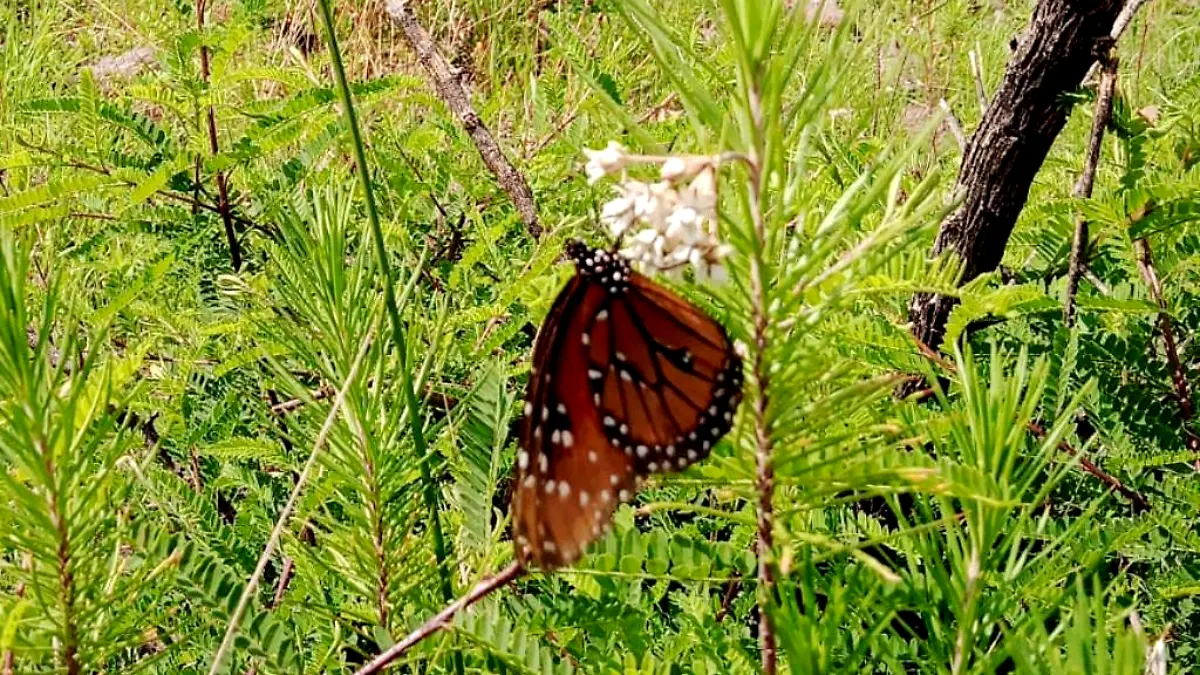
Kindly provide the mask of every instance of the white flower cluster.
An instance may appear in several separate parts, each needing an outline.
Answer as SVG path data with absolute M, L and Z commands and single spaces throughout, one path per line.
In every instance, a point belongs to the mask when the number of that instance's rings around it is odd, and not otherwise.
M 727 272 L 720 262 L 731 249 L 717 238 L 716 159 L 704 156 L 664 157 L 630 155 L 619 143 L 611 142 L 603 150 L 584 150 L 588 158 L 586 172 L 590 183 L 619 172 L 622 177 L 616 187 L 617 196 L 602 206 L 601 219 L 615 236 L 625 239 L 621 254 L 648 271 L 678 275 L 690 264 L 698 280 L 724 281 Z M 650 183 L 629 179 L 623 170 L 632 163 L 661 163 L 661 181 Z

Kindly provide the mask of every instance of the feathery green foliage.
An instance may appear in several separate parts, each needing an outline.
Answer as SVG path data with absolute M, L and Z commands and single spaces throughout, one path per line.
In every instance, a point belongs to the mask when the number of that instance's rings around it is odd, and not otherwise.
M 1069 98 L 1074 114 L 1038 177 L 999 270 L 959 287 L 961 260 L 927 257 L 936 226 L 954 206 L 953 181 L 961 154 L 936 111 L 943 96 L 968 134 L 981 118 L 968 53 L 980 63 L 984 92 L 992 90 L 1034 2 L 813 3 L 778 0 L 416 3 L 415 11 L 456 68 L 478 114 L 532 186 L 546 233 L 534 240 L 379 3 L 330 2 L 347 87 L 340 87 L 317 5 L 213 0 L 200 30 L 193 2 L 113 0 L 80 6 L 25 0 L 0 5 L 0 621 L 0 673 L 203 673 L 362 344 L 369 346 L 220 672 L 351 673 L 513 558 L 508 522 L 516 428 L 534 334 L 570 270 L 559 258 L 568 237 L 610 244 L 598 217 L 610 188 L 587 183 L 581 150 L 617 139 L 635 153 L 732 157 L 720 166 L 720 237 L 732 247 L 725 286 L 661 279 L 718 318 L 745 349 L 748 398 L 710 459 L 679 475 L 654 477 L 578 564 L 554 574 L 531 573 L 483 600 L 399 659 L 395 672 L 573 673 L 758 673 L 762 605 L 771 617 L 784 673 L 1191 673 L 1200 611 L 1196 422 L 1179 399 L 1182 380 L 1195 410 L 1200 242 L 1200 38 L 1188 0 L 1150 2 L 1121 43 L 1120 86 L 1092 198 L 1071 198 L 1091 123 L 1091 84 Z M 759 588 L 756 549 L 756 404 L 766 395 L 762 424 L 774 455 L 773 588 Z M 943 353 L 926 354 L 906 330 L 908 299 L 922 290 L 957 296 Z M 1075 215 L 1087 217 L 1092 233 L 1074 328 L 1061 321 Z M 232 273 L 215 179 L 225 175 L 245 265 Z M 1144 511 L 1086 469 L 1093 465 L 1150 503 Z M 892 393 L 915 374 L 930 388 L 905 401 Z M 212 105 L 219 149 L 211 152 L 207 111 Z M 207 80 L 200 72 L 200 45 L 212 54 Z M 347 125 L 347 94 L 357 115 L 356 139 Z

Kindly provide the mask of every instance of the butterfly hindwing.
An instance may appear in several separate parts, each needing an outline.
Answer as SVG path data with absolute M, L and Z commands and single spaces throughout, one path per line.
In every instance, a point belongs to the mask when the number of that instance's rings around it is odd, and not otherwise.
M 531 375 L 531 385 L 520 435 L 514 497 L 514 538 L 519 556 L 546 569 L 569 564 L 580 556 L 588 543 L 606 531 L 617 503 L 631 498 L 635 481 L 633 464 L 613 447 L 600 428 L 598 413 L 587 391 L 584 347 L 579 339 L 583 325 L 604 296 L 600 288 L 576 276 L 559 297 L 555 318 L 546 324 L 535 348 L 535 364 L 541 364 Z

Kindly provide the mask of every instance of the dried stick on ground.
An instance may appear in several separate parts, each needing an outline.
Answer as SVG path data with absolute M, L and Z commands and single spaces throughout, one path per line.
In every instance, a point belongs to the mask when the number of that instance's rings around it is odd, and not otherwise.
M 223 223 L 230 251 L 232 268 L 235 272 L 241 269 L 242 257 L 240 246 L 235 229 L 228 194 L 227 178 L 223 171 L 217 170 L 215 177 L 218 193 L 218 207 Z M 214 106 L 210 99 L 207 109 L 207 128 L 210 154 L 214 156 L 219 155 L 219 148 Z M 210 84 L 209 53 L 207 45 L 201 43 L 200 49 L 201 69 L 201 76 L 206 86 Z M 206 0 L 199 0 L 196 7 L 197 30 L 203 35 L 205 25 Z
M 968 53 L 970 67 L 975 86 L 975 91 L 981 116 L 985 114 L 989 106 L 985 85 L 983 79 L 982 69 L 977 51 L 973 49 Z
M 967 142 L 963 129 L 948 102 L 944 98 L 939 101 L 939 107 L 946 113 L 946 121 L 957 144 L 960 151 L 965 150 Z
M 333 402 L 322 426 L 313 444 L 312 450 L 285 505 L 281 511 L 253 572 L 248 580 L 228 621 L 224 636 L 210 664 L 209 675 L 216 675 L 222 670 L 223 662 L 231 647 L 238 630 L 240 622 L 289 521 L 300 496 L 315 466 L 317 457 L 324 445 L 339 415 L 349 389 L 356 379 L 359 369 L 374 338 L 374 328 L 364 338 L 343 384 Z
M 1133 242 L 1139 269 L 1154 301 L 1159 308 L 1158 320 L 1163 339 L 1166 357 L 1171 368 L 1171 373 L 1188 449 L 1195 455 L 1193 459 L 1195 468 L 1200 471 L 1200 437 L 1191 428 L 1194 412 L 1190 391 L 1185 369 L 1180 359 L 1171 319 L 1159 279 L 1154 265 L 1149 243 L 1144 237 Z
M 1119 480 L 1106 472 L 1086 457 L 1079 457 L 1081 468 L 1098 479 L 1114 491 L 1119 493 L 1131 502 L 1134 507 L 1139 510 L 1150 510 L 1150 504 L 1141 494 L 1127 487 Z M 946 373 L 951 374 L 958 372 L 955 364 L 947 360 L 931 347 L 917 339 L 917 346 L 921 355 L 943 369 Z M 1026 428 L 1040 439 L 1045 437 L 1047 433 L 1045 429 L 1035 422 L 1028 422 Z M 1078 456 L 1078 451 L 1065 441 L 1059 441 L 1057 448 L 1072 457 Z M 931 395 L 933 390 L 927 390 Z
M 956 187 L 963 196 L 962 205 L 944 221 L 934 242 L 934 255 L 953 249 L 964 261 L 964 282 L 997 268 L 1014 225 L 1028 197 L 1028 191 L 1051 146 L 1065 124 L 1069 110 L 1061 98 L 1079 84 L 1098 53 L 1106 52 L 1111 42 L 1110 31 L 1123 3 L 1119 0 L 1100 0 L 1085 3 L 1074 0 L 1039 0 L 1027 29 L 1019 38 L 1003 80 L 966 149 Z M 917 294 L 909 307 L 914 334 L 924 343 L 939 347 L 954 300 L 941 295 Z
M 369 675 L 380 672 L 390 664 L 418 643 L 447 626 L 458 613 L 494 591 L 505 586 L 523 574 L 525 570 L 518 561 L 493 576 L 480 581 L 471 591 L 461 597 L 407 636 L 382 653 L 367 665 L 356 671 L 355 675 Z
M 420 62 L 433 81 L 438 95 L 459 120 L 474 142 L 484 162 L 513 201 L 529 233 L 537 239 L 541 233 L 534 197 L 524 177 L 507 158 L 488 129 L 473 108 L 468 95 L 459 82 L 452 67 L 440 53 L 430 35 L 420 23 L 407 0 L 388 0 L 386 10 L 401 29 Z
M 1117 70 L 1117 58 L 1109 54 L 1103 60 L 1103 69 L 1097 97 L 1091 133 L 1083 170 L 1072 191 L 1072 196 L 1077 199 L 1091 198 L 1105 128 L 1110 120 Z M 1071 251 L 1064 308 L 1064 321 L 1067 327 L 1074 325 L 1075 303 L 1080 277 L 1087 264 L 1086 251 L 1089 238 L 1089 225 L 1083 214 L 1079 212 L 1076 216 L 1073 242 Z
M 1085 457 L 1079 457 L 1077 450 L 1065 441 L 1060 441 L 1057 446 L 1058 449 L 1073 458 L 1078 457 L 1080 462 L 1080 467 L 1109 487 L 1110 490 L 1118 492 L 1128 500 L 1138 511 L 1145 511 L 1150 510 L 1151 506 L 1144 496 L 1126 486 L 1119 480 L 1109 474 Z M 1043 440 L 1048 432 L 1040 425 L 1034 422 L 1028 422 L 1026 428 L 1038 438 Z

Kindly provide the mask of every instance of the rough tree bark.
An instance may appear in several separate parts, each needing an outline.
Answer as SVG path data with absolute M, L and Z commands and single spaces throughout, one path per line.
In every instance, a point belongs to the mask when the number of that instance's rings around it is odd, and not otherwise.
M 1014 225 L 1027 199 L 1030 186 L 1070 113 L 1063 96 L 1078 87 L 1091 65 L 1113 45 L 1110 32 L 1125 0 L 1040 0 L 1024 33 L 1014 41 L 1014 51 L 1001 84 L 965 151 L 956 186 L 963 199 L 961 206 L 943 222 L 933 245 L 934 256 L 951 249 L 964 259 L 964 282 L 998 267 Z M 910 304 L 909 316 L 914 334 L 922 342 L 937 348 L 944 337 L 946 321 L 955 302 L 953 298 L 918 293 Z

